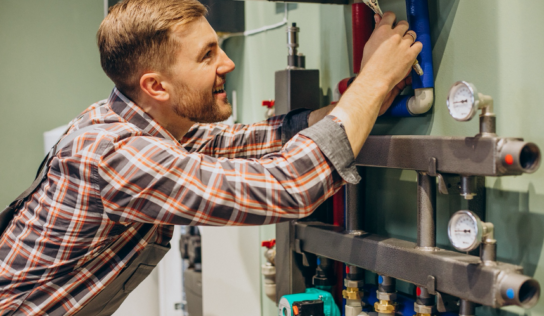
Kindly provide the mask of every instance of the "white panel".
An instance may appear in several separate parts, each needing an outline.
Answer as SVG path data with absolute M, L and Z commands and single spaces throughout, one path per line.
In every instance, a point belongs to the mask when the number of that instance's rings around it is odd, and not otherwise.
M 171 249 L 161 261 L 158 266 L 159 288 L 160 316 L 182 316 L 182 310 L 174 308 L 182 301 L 182 261 L 179 249 L 180 232 L 181 226 L 175 226 L 173 236 L 171 242 Z
M 113 315 L 114 316 L 138 316 L 142 315 L 149 316 L 159 316 L 158 282 L 158 276 L 157 269 L 154 269 L 152 273 L 133 291 Z
M 56 128 L 52 130 L 44 132 L 43 136 L 44 138 L 44 154 L 47 155 L 51 149 L 56 144 L 68 127 L 68 125 L 63 125 L 61 126 Z
M 257 316 L 261 315 L 260 296 L 260 248 L 259 227 L 200 227 L 202 239 L 203 285 L 203 316 L 233 316 L 246 315 Z

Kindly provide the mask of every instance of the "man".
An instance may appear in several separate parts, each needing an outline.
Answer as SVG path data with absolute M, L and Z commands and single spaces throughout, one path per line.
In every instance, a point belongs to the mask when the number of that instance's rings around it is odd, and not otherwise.
M 421 43 L 414 43 L 415 34 L 407 34 L 408 24 L 402 20 L 393 27 L 395 15 L 386 13 L 365 48 L 362 71 L 337 105 L 314 111 L 296 111 L 255 124 L 229 126 L 211 123 L 226 119 L 232 113 L 224 89 L 225 75 L 234 69 L 234 65 L 218 45 L 216 34 L 205 19 L 206 10 L 197 0 L 127 0 L 114 7 L 101 25 L 97 36 L 103 69 L 116 85 L 109 99 L 94 104 L 72 121 L 70 129 L 51 155 L 33 189 L 12 205 L 13 214 L 0 240 L 0 315 L 111 315 L 128 295 L 151 271 L 169 248 L 173 225 L 258 225 L 305 217 L 347 182 L 356 183 L 359 177 L 353 164 L 378 115 L 386 110 L 392 99 L 405 84 L 404 80 L 421 48 Z

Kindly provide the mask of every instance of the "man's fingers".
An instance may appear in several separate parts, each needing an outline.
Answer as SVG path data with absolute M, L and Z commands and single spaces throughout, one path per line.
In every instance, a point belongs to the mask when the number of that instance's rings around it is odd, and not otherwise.
M 396 15 L 392 12 L 385 12 L 379 24 L 378 23 L 378 27 L 386 25 L 392 28 L 393 25 L 396 19 Z
M 381 22 L 382 18 L 379 14 L 375 14 L 374 16 L 376 26 L 377 25 Z
M 421 51 L 423 47 L 423 44 L 421 42 L 417 41 L 416 42 L 415 41 L 411 47 L 410 46 L 410 51 L 415 54 L 414 57 L 414 59 L 417 58 L 417 57 Z
M 398 22 L 396 26 L 394 28 L 395 31 L 402 36 L 403 36 L 406 34 L 409 29 L 409 25 L 407 21 L 403 20 L 399 22 Z

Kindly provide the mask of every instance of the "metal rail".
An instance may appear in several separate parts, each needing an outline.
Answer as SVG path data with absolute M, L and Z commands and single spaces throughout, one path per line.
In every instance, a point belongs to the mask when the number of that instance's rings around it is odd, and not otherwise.
M 362 166 L 416 170 L 434 174 L 434 172 L 478 176 L 492 176 L 519 175 L 523 173 L 530 173 L 536 171 L 540 163 L 540 150 L 535 144 L 524 142 L 521 138 L 480 137 L 398 136 L 369 136 L 356 160 L 356 164 Z
M 415 243 L 397 239 L 378 236 L 373 234 L 365 234 L 358 236 L 348 233 L 339 227 L 318 222 L 304 222 L 300 221 L 295 223 L 295 243 L 299 245 L 301 251 L 329 258 L 408 282 L 425 288 L 432 294 L 439 292 L 449 294 L 470 301 L 488 306 L 497 307 L 509 305 L 517 305 L 528 308 L 534 305 L 538 300 L 540 292 L 540 287 L 537 281 L 521 274 L 522 267 L 510 264 L 498 262 L 496 266 L 481 266 L 479 257 L 446 250 L 427 251 L 419 250 Z

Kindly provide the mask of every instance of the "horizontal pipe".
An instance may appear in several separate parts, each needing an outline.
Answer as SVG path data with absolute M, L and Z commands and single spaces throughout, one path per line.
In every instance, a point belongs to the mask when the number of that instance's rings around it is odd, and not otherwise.
M 388 237 L 383 237 L 372 234 L 367 234 L 356 236 L 349 234 L 339 227 L 318 222 L 295 222 L 295 238 L 299 241 L 303 251 L 325 257 L 369 270 L 381 275 L 385 275 L 427 288 L 432 295 L 436 291 L 454 296 L 480 304 L 497 308 L 508 305 L 517 305 L 527 308 L 535 305 L 538 301 L 540 290 L 538 282 L 531 278 L 520 274 L 522 267 L 500 262 L 495 266 L 485 266 L 481 264 L 479 257 L 441 249 L 432 252 L 418 250 L 415 243 Z
M 501 169 L 506 169 L 519 171 L 521 173 L 532 173 L 536 171 L 540 165 L 541 155 L 537 144 L 505 139 L 507 140 L 501 142 L 499 156 Z
M 427 172 L 432 175 L 436 172 L 480 176 L 494 176 L 517 175 L 536 171 L 540 164 L 540 150 L 535 144 L 525 142 L 519 139 L 492 137 L 462 137 L 440 136 L 400 135 L 398 136 L 369 136 L 355 161 L 356 165 L 363 166 L 413 170 Z M 512 159 L 511 164 L 507 163 L 508 159 Z
M 503 305 L 516 305 L 525 308 L 531 308 L 538 302 L 540 295 L 540 285 L 536 280 L 524 275 L 503 273 L 499 277 L 500 286 L 499 293 L 500 291 L 499 302 Z

